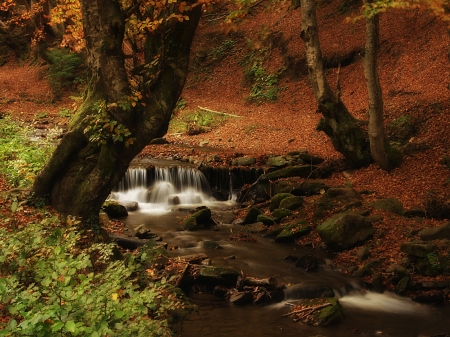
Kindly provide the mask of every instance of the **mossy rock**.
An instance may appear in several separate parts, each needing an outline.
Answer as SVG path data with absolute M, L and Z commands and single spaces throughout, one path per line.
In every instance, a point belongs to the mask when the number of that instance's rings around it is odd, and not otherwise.
M 293 242 L 295 239 L 305 235 L 309 233 L 312 229 L 308 222 L 304 220 L 299 220 L 292 224 L 285 226 L 284 227 L 282 231 L 276 236 L 275 241 L 278 242 Z
M 425 276 L 435 277 L 441 274 L 443 270 L 443 268 L 441 264 L 439 255 L 437 253 L 433 252 L 428 254 L 423 258 L 420 258 L 416 261 L 415 266 L 416 270 L 421 274 Z
M 257 217 L 257 222 L 261 222 L 262 223 L 266 226 L 273 226 L 275 224 L 274 220 L 270 217 L 266 215 L 262 214 L 259 214 Z
M 278 167 L 278 168 L 286 166 L 288 163 L 286 159 L 282 156 L 275 156 L 277 157 L 273 157 L 269 158 L 267 164 L 272 167 Z
M 216 285 L 235 286 L 238 278 L 240 274 L 239 272 L 231 268 L 224 267 L 220 267 L 202 266 L 200 270 L 196 281 Z
M 305 164 L 314 165 L 318 165 L 325 161 L 324 160 L 324 159 L 320 157 L 303 152 L 304 153 L 299 153 L 298 156 Z
M 270 208 L 269 206 L 270 211 L 272 211 L 278 208 L 283 199 L 290 197 L 294 197 L 295 196 L 289 193 L 280 193 L 273 196 L 270 202 Z
M 295 210 L 303 206 L 304 201 L 302 197 L 298 196 L 291 196 L 293 197 L 288 197 L 283 199 L 280 203 L 278 208 L 284 209 Z
M 360 267 L 360 268 L 353 273 L 353 276 L 359 277 L 360 278 L 371 275 L 374 273 L 374 269 L 375 270 L 381 266 L 381 261 L 377 259 L 369 262 Z
M 247 212 L 247 213 L 243 218 L 242 225 L 244 225 L 254 223 L 257 221 L 257 217 L 262 214 L 261 210 L 257 208 L 253 207 L 251 207 Z
M 236 159 L 235 164 L 235 165 L 240 166 L 248 166 L 252 165 L 256 163 L 256 159 L 253 157 L 240 157 Z
M 259 178 L 261 181 L 276 180 L 283 178 L 295 177 L 308 178 L 314 179 L 323 177 L 322 172 L 317 166 L 311 165 L 299 165 L 297 166 L 290 166 L 270 173 L 262 175 Z
M 124 206 L 114 201 L 107 201 L 103 204 L 102 208 L 102 212 L 103 211 L 111 218 L 121 218 L 126 217 L 128 216 L 128 212 Z
M 274 194 L 283 193 L 289 193 L 295 196 L 308 196 L 317 195 L 330 188 L 321 181 L 313 180 L 307 180 L 299 181 L 294 178 L 290 178 L 292 179 L 278 180 L 273 183 L 272 188 Z
M 434 251 L 435 247 L 434 245 L 428 244 L 418 244 L 410 242 L 406 242 L 408 243 L 402 243 L 400 247 L 400 251 L 416 257 L 423 258 Z
M 292 211 L 286 209 L 282 209 L 278 208 L 279 209 L 275 209 L 272 213 L 273 217 L 274 217 L 274 221 L 278 223 L 282 221 L 281 220 L 288 216 L 292 215 Z
M 419 233 L 420 238 L 425 241 L 429 241 L 438 239 L 441 240 L 446 239 L 450 239 L 450 222 L 447 222 L 436 228 L 428 228 L 422 229 Z
M 327 198 L 331 200 L 338 201 L 342 203 L 346 203 L 353 202 L 357 200 L 362 200 L 362 198 L 359 192 L 352 188 L 346 188 L 332 187 L 334 188 L 329 188 L 324 195 L 324 198 Z
M 345 316 L 344 310 L 338 299 L 334 298 L 328 298 L 324 299 L 303 300 L 301 303 L 305 306 L 309 306 L 313 307 L 326 304 L 330 304 L 323 308 L 317 310 L 309 316 L 306 317 L 301 321 L 305 323 L 316 326 L 327 326 L 335 324 L 342 322 Z
M 339 251 L 351 248 L 363 242 L 374 234 L 375 230 L 370 220 L 366 217 L 352 213 L 340 213 L 330 218 L 319 225 L 316 229 L 323 242 L 332 250 Z
M 406 276 L 400 279 L 400 280 L 395 287 L 395 289 L 394 289 L 397 294 L 402 295 L 405 293 L 408 288 L 410 284 L 410 278 Z
M 394 198 L 388 198 L 384 199 L 376 200 L 368 205 L 374 208 L 400 215 L 403 215 L 404 211 L 402 203 L 398 200 Z
M 192 231 L 208 227 L 210 226 L 212 222 L 211 215 L 211 211 L 209 208 L 205 207 L 206 208 L 201 209 L 194 213 L 184 218 L 181 223 L 184 229 L 190 231 Z

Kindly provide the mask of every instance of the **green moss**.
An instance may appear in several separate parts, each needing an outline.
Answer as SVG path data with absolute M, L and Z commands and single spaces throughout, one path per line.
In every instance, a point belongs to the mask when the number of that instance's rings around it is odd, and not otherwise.
M 293 197 L 295 196 L 289 193 L 278 193 L 272 197 L 270 204 L 270 211 L 272 211 L 278 208 L 282 200 L 289 197 Z

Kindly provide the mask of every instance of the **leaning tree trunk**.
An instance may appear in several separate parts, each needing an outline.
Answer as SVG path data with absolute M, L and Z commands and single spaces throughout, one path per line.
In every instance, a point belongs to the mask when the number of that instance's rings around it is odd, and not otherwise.
M 355 167 L 367 166 L 372 160 L 369 149 L 369 144 L 367 134 L 361 129 L 356 120 L 349 112 L 339 97 L 334 94 L 327 81 L 324 71 L 323 60 L 320 45 L 316 15 L 315 0 L 301 0 L 302 20 L 302 31 L 301 36 L 305 44 L 309 75 L 312 84 L 315 97 L 318 103 L 318 110 L 322 113 L 324 117 L 320 122 L 317 129 L 324 132 L 331 138 L 334 148 L 341 153 Z
M 54 208 L 64 215 L 80 216 L 87 223 L 98 224 L 98 214 L 102 204 L 112 189 L 120 180 L 126 171 L 131 160 L 154 138 L 163 136 L 167 130 L 171 114 L 181 93 L 186 78 L 190 48 L 201 13 L 201 6 L 195 7 L 189 14 L 189 20 L 174 23 L 167 29 L 152 32 L 145 46 L 146 62 L 159 57 L 159 66 L 148 81 L 140 88 L 141 104 L 126 107 L 116 102 L 123 102 L 133 95 L 125 67 L 122 47 L 124 36 L 124 20 L 117 0 L 82 0 L 81 4 L 90 75 L 86 97 L 69 129 L 47 164 L 34 182 L 33 191 L 37 197 L 46 197 Z M 129 145 L 122 141 L 115 141 L 112 136 L 98 138 L 106 130 L 97 128 L 106 121 L 98 117 L 100 108 L 98 102 L 114 103 L 107 105 L 105 118 L 110 122 L 122 125 L 130 130 L 133 144 Z
M 377 63 L 379 44 L 379 14 L 374 15 L 366 18 L 366 40 L 363 61 L 365 75 L 369 98 L 369 120 L 368 129 L 371 153 L 374 160 L 382 169 L 388 171 L 394 167 L 390 162 L 387 152 L 389 145 L 385 132 L 384 125 L 382 92 L 377 69 Z M 366 4 L 372 0 L 366 0 Z

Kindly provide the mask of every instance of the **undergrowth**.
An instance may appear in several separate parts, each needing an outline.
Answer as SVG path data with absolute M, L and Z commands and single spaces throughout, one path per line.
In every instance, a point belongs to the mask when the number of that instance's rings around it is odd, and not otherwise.
M 181 315 L 184 310 L 184 302 L 180 294 L 163 279 L 157 283 L 142 284 L 142 276 L 146 272 L 133 256 L 129 255 L 123 260 L 113 260 L 113 244 L 96 243 L 80 247 L 80 242 L 86 242 L 86 235 L 77 230 L 77 221 L 73 220 L 62 222 L 55 216 L 50 216 L 41 221 L 19 226 L 8 226 L 14 219 L 4 219 L 4 224 L 0 228 L 0 239 L 3 243 L 0 247 L 0 304 L 1 311 L 0 336 L 170 336 L 170 317 L 175 312 Z
M 272 102 L 277 100 L 282 89 L 279 85 L 280 76 L 285 69 L 281 67 L 274 72 L 269 72 L 264 65 L 269 56 L 269 52 L 267 48 L 254 49 L 242 59 L 238 64 L 244 68 L 244 83 L 250 86 L 250 92 L 246 99 L 252 103 L 262 104 L 264 102 Z
M 48 74 L 49 82 L 56 97 L 60 96 L 65 88 L 69 88 L 77 84 L 81 84 L 85 83 L 83 63 L 84 62 L 83 57 L 79 54 L 71 52 L 66 49 L 55 48 L 48 51 L 46 55 L 49 61 Z
M 25 188 L 31 186 L 38 171 L 40 171 L 55 148 L 55 143 L 53 139 L 57 133 L 57 129 L 49 130 L 49 134 L 45 138 L 37 137 L 33 134 L 33 129 L 21 122 L 14 121 L 8 117 L 0 119 L 0 147 L 0 174 L 6 177 L 9 184 L 14 187 Z
M 212 129 L 217 127 L 221 125 L 230 117 L 225 114 L 220 113 L 222 112 L 215 112 L 202 109 L 197 109 L 194 111 L 184 111 L 186 106 L 186 102 L 182 102 L 181 108 L 177 109 L 172 118 L 169 125 L 169 133 L 180 133 L 197 134 L 210 131 Z

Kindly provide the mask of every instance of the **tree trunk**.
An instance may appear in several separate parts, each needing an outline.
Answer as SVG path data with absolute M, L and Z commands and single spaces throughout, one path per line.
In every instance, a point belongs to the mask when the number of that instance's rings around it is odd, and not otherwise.
M 301 0 L 302 20 L 302 31 L 301 36 L 304 42 L 305 42 L 309 76 L 318 105 L 318 109 L 324 116 L 317 127 L 318 130 L 323 131 L 331 138 L 334 148 L 341 153 L 355 167 L 367 166 L 372 160 L 369 149 L 368 135 L 360 128 L 353 116 L 349 112 L 339 97 L 334 94 L 327 81 L 324 71 L 323 61 L 319 38 L 316 15 L 315 0 Z
M 388 157 L 387 152 L 389 144 L 385 134 L 383 111 L 383 104 L 382 93 L 377 68 L 377 63 L 379 44 L 379 16 L 376 14 L 366 19 L 366 37 L 365 50 L 363 58 L 364 71 L 369 97 L 369 120 L 368 129 L 371 153 L 375 162 L 384 170 L 388 171 L 393 168 Z M 364 0 L 367 3 L 372 0 Z
M 129 73 L 126 72 L 122 50 L 125 22 L 117 0 L 81 0 L 83 23 L 86 40 L 90 78 L 86 96 L 66 134 L 45 167 L 34 182 L 33 191 L 36 196 L 48 198 L 51 205 L 62 214 L 81 217 L 84 222 L 96 225 L 100 208 L 112 189 L 120 180 L 126 171 L 131 160 L 154 138 L 162 136 L 166 133 L 172 112 L 181 93 L 186 77 L 191 43 L 201 14 L 201 6 L 197 6 L 189 12 L 189 20 L 168 23 L 169 27 L 148 33 L 144 52 L 146 62 L 160 56 L 160 66 L 153 76 L 151 85 L 144 86 L 139 90 L 142 94 L 142 104 L 126 108 L 117 103 L 125 100 L 136 93 L 129 85 Z M 106 113 L 109 120 L 128 128 L 135 142 L 127 147 L 125 141 L 115 141 L 111 136 L 95 142 L 95 133 L 85 130 L 96 126 L 92 117 L 98 113 L 99 107 L 98 102 L 115 103 L 106 105 Z

